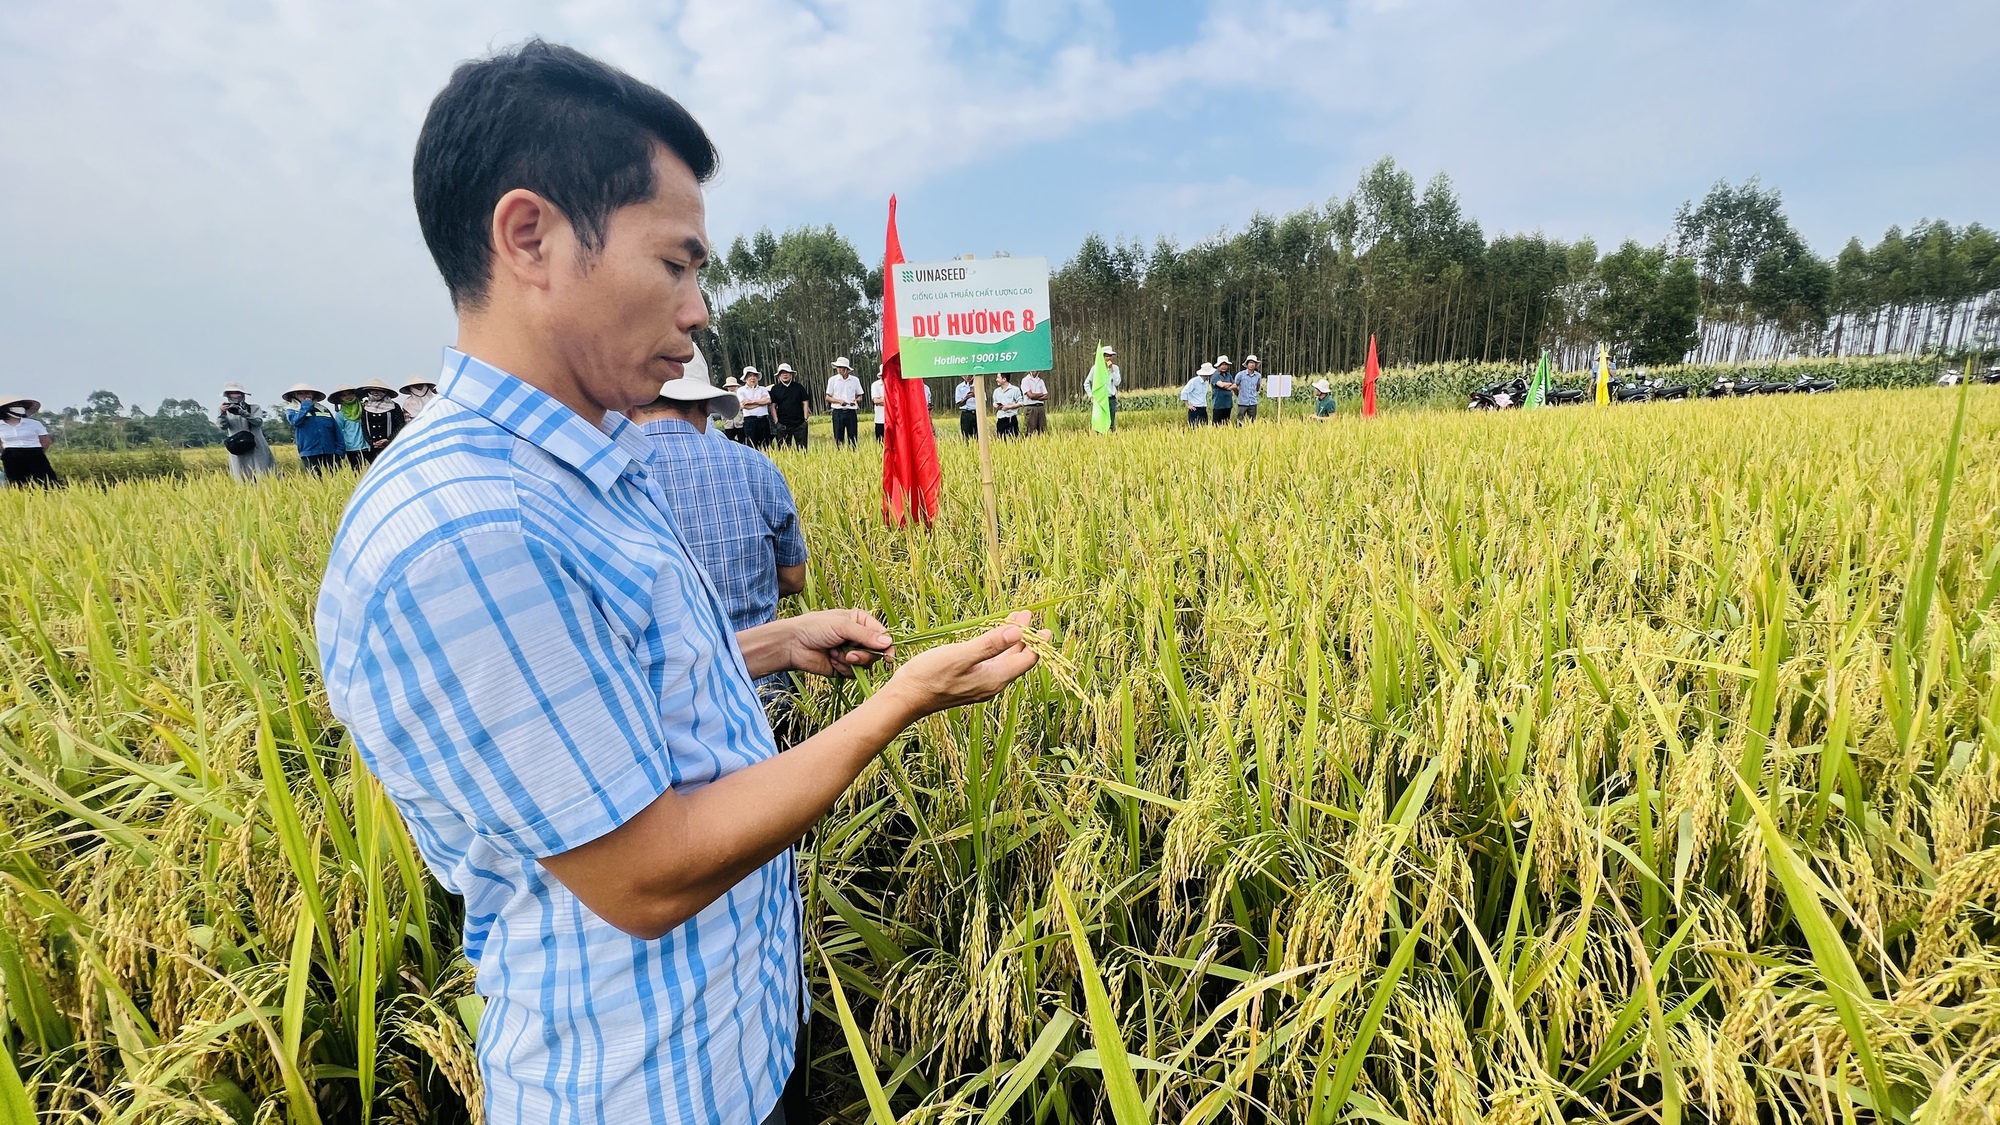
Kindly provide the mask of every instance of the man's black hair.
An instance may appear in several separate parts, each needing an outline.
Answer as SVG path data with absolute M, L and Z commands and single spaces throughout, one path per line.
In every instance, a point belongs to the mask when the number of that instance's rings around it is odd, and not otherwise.
M 699 183 L 715 173 L 719 158 L 709 136 L 681 104 L 664 93 L 572 48 L 532 39 L 513 50 L 461 64 L 431 104 L 417 142 L 413 163 L 414 196 L 421 230 L 457 308 L 479 307 L 486 297 L 494 251 L 490 232 L 494 207 L 506 192 L 522 187 L 547 199 L 566 216 L 587 252 L 601 250 L 610 215 L 619 208 L 651 199 L 657 189 L 652 164 L 654 144 L 665 146 L 687 164 Z

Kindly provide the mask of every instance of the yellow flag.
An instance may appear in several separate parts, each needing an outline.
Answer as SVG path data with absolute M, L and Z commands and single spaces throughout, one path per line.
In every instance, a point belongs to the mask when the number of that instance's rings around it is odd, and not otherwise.
M 1608 350 L 1601 343 L 1595 397 L 1597 405 L 1609 405 L 1611 401 L 1609 387 L 1609 377 L 1610 371 L 1608 357 Z

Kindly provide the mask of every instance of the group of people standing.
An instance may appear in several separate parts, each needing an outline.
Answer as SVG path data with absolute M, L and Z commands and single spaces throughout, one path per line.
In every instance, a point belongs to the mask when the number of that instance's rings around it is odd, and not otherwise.
M 994 433 L 996 437 L 1009 438 L 1042 433 L 1047 429 L 1048 387 L 1038 372 L 1026 372 L 1016 376 L 1004 372 L 997 375 L 990 402 L 994 415 Z M 978 391 L 974 376 L 968 373 L 954 389 L 954 402 L 958 409 L 961 436 L 970 440 L 977 437 Z
M 744 366 L 740 380 L 732 375 L 722 389 L 735 395 L 740 409 L 728 419 L 715 415 L 724 435 L 739 443 L 760 449 L 776 446 L 804 449 L 808 446 L 808 421 L 814 412 L 813 395 L 799 381 L 791 364 L 781 362 L 776 371 L 777 384 L 764 386 L 761 373 L 755 366 Z M 837 446 L 857 447 L 863 386 L 847 357 L 839 357 L 834 362 L 822 397 L 832 422 L 833 440 Z M 874 436 L 878 442 L 883 441 L 886 423 L 886 385 L 879 372 L 867 394 L 873 409 Z M 931 402 L 929 386 L 925 387 L 926 408 Z M 701 377 L 706 379 L 706 367 L 700 367 Z
M 1256 419 L 1260 403 L 1263 378 L 1260 359 L 1253 354 L 1245 356 L 1241 370 L 1234 370 L 1229 355 L 1218 355 L 1213 362 L 1204 363 L 1182 388 L 1179 398 L 1187 409 L 1187 418 L 1189 426 L 1251 422 Z
M 435 382 L 424 377 L 405 383 L 398 391 L 379 379 L 335 388 L 330 394 L 303 382 L 285 391 L 283 416 L 294 432 L 295 446 L 303 468 L 317 475 L 342 467 L 359 470 L 371 463 L 435 397 Z M 276 472 L 276 462 L 263 429 L 268 416 L 263 408 L 249 401 L 247 389 L 237 382 L 226 383 L 215 420 L 224 433 L 232 477 L 245 482 Z

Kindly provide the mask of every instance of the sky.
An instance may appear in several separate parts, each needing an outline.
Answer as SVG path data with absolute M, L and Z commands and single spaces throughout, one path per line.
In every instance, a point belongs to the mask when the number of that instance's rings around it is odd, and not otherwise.
M 1005 252 L 1064 260 L 1086 233 L 1193 242 L 1264 211 L 1279 214 L 1349 194 L 1363 169 L 1387 155 L 1423 180 L 1444 171 L 1485 232 L 1539 230 L 1560 238 L 1661 241 L 1676 207 L 1720 179 L 1762 177 L 1819 253 L 1930 217 L 2000 226 L 2000 5 L 1990 0 L 1682 0 L 1588 3 L 1581 0 L 565 0 L 0 0 L 0 202 L 10 220 L 0 266 L 0 392 L 67 406 L 104 387 L 151 411 L 164 396 L 217 400 L 222 382 L 238 379 L 265 403 L 291 383 L 405 379 L 434 371 L 454 321 L 411 211 L 408 159 L 427 104 L 457 63 L 537 35 L 594 53 L 681 99 L 714 135 L 724 163 L 707 193 L 710 234 L 719 246 L 756 229 L 832 223 L 878 261 L 889 194 L 899 194 L 902 243 L 913 261 Z

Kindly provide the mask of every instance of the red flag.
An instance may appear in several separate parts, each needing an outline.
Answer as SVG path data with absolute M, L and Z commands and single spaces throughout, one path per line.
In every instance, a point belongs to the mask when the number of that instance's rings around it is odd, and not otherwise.
M 1373 417 L 1376 413 L 1376 384 L 1380 373 L 1375 336 L 1371 334 L 1363 381 L 1363 406 L 1362 413 L 1364 417 Z
M 902 378 L 895 301 L 893 268 L 905 261 L 896 226 L 896 198 L 890 200 L 883 274 L 882 365 L 885 405 L 883 484 L 883 512 L 887 521 L 901 525 L 913 516 L 928 526 L 937 516 L 941 491 L 941 470 L 922 379 Z

